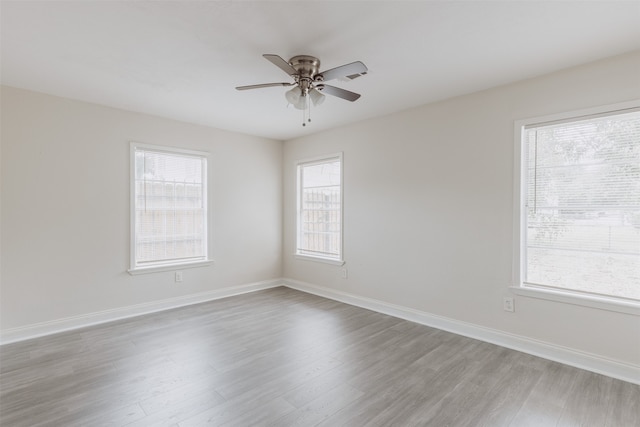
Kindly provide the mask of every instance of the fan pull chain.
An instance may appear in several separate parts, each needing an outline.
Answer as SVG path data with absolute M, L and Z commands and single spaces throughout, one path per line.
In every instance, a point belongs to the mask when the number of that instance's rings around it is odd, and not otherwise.
M 303 114 L 302 125 L 304 128 L 306 125 L 305 120 L 306 118 L 309 123 L 311 122 L 310 114 L 311 116 L 311 102 L 309 98 L 309 96 L 306 96 L 304 101 L 306 105 L 305 106 L 302 111 Z M 306 114 L 308 108 L 308 118 Z

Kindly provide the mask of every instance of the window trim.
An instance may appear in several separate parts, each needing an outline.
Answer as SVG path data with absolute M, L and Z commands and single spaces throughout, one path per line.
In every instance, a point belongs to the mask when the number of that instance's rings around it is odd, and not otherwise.
M 294 258 L 302 260 L 320 262 L 340 266 L 345 264 L 344 257 L 344 161 L 343 152 L 339 152 L 330 154 L 301 159 L 295 161 L 296 186 L 296 220 L 295 247 Z M 339 248 L 340 252 L 339 257 L 333 257 L 310 254 L 300 250 L 301 223 L 300 219 L 302 194 L 302 189 L 300 173 L 302 165 L 309 165 L 325 163 L 337 159 L 340 163 L 340 225 Z
M 640 302 L 620 297 L 599 295 L 576 291 L 530 285 L 523 283 L 525 265 L 526 243 L 526 231 L 522 225 L 526 223 L 524 204 L 526 182 L 522 173 L 526 170 L 526 159 L 522 155 L 525 143 L 524 134 L 526 126 L 539 125 L 572 120 L 577 120 L 587 117 L 613 113 L 640 108 L 640 99 L 626 102 L 619 103 L 525 119 L 514 120 L 514 163 L 513 210 L 513 236 L 512 285 L 508 288 L 515 294 L 528 297 L 594 308 L 640 316 Z
M 130 189 L 130 263 L 127 272 L 131 275 L 137 275 L 157 272 L 174 271 L 180 269 L 185 269 L 209 266 L 215 262 L 209 257 L 210 238 L 209 231 L 210 216 L 209 199 L 208 195 L 209 189 L 208 177 L 209 153 L 207 152 L 160 145 L 142 143 L 130 141 L 129 145 L 130 169 L 129 183 Z M 172 154 L 185 154 L 195 156 L 203 157 L 207 167 L 205 171 L 205 190 L 204 195 L 207 208 L 205 219 L 205 253 L 204 258 L 190 261 L 168 262 L 159 262 L 155 264 L 147 266 L 136 266 L 135 257 L 135 231 L 135 152 L 138 148 L 152 150 L 158 152 Z

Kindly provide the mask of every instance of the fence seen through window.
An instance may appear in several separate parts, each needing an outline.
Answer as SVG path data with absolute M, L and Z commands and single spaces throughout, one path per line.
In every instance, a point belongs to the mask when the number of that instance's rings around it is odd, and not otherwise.
M 299 191 L 298 204 L 298 254 L 337 259 L 341 259 L 342 243 L 342 216 L 341 161 L 340 157 L 334 157 L 327 159 L 306 163 L 298 164 L 298 187 Z
M 193 155 L 177 152 L 156 151 L 152 149 L 139 147 L 135 149 L 134 216 L 134 248 L 135 256 L 134 267 L 140 267 L 193 261 L 206 259 L 207 250 L 206 167 L 206 158 L 199 155 Z

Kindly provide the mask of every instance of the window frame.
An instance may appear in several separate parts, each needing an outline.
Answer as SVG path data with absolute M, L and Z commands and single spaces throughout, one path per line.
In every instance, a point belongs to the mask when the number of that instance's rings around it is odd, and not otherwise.
M 595 308 L 640 316 L 640 302 L 620 297 L 590 294 L 566 289 L 539 287 L 524 283 L 526 263 L 526 184 L 527 160 L 525 154 L 525 127 L 558 122 L 584 119 L 585 117 L 616 113 L 640 108 L 640 99 L 627 102 L 600 106 L 597 107 L 517 120 L 514 121 L 514 143 L 513 235 L 512 285 L 508 288 L 517 295 Z
M 209 152 L 186 149 L 175 147 L 133 142 L 130 142 L 130 176 L 129 180 L 130 188 L 130 268 L 127 270 L 129 274 L 134 275 L 168 271 L 172 271 L 191 268 L 208 266 L 213 264 L 213 260 L 209 258 L 210 238 L 210 222 L 208 170 L 209 162 Z M 137 149 L 143 149 L 156 152 L 181 155 L 179 154 L 201 157 L 204 162 L 203 181 L 204 186 L 203 193 L 205 207 L 206 205 L 204 231 L 205 241 L 204 256 L 200 259 L 189 261 L 180 260 L 173 262 L 159 262 L 145 266 L 140 266 L 136 265 L 136 199 L 135 195 L 136 191 L 135 184 L 136 164 L 135 155 Z
M 336 153 L 296 160 L 295 164 L 296 178 L 296 227 L 295 258 L 302 260 L 315 261 L 340 266 L 345 264 L 344 257 L 344 161 L 343 152 Z M 301 229 L 302 225 L 301 216 L 302 190 L 303 190 L 301 172 L 303 166 L 308 166 L 337 161 L 340 163 L 340 211 L 339 215 L 340 223 L 339 248 L 339 257 L 333 257 L 316 255 L 305 252 L 300 248 L 301 238 Z

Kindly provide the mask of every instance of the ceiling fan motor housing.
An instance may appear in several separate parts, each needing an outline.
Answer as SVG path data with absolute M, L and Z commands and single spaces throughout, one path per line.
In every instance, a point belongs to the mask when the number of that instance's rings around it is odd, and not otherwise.
M 319 73 L 320 65 L 320 60 L 312 56 L 304 55 L 293 56 L 289 61 L 289 64 L 298 72 L 299 77 L 306 77 L 312 80 L 314 76 Z
M 299 73 L 295 77 L 301 90 L 303 96 L 305 96 L 312 87 L 312 83 L 314 80 L 314 76 L 319 73 L 320 67 L 320 59 L 307 55 L 298 55 L 293 57 L 289 60 L 289 64 Z

